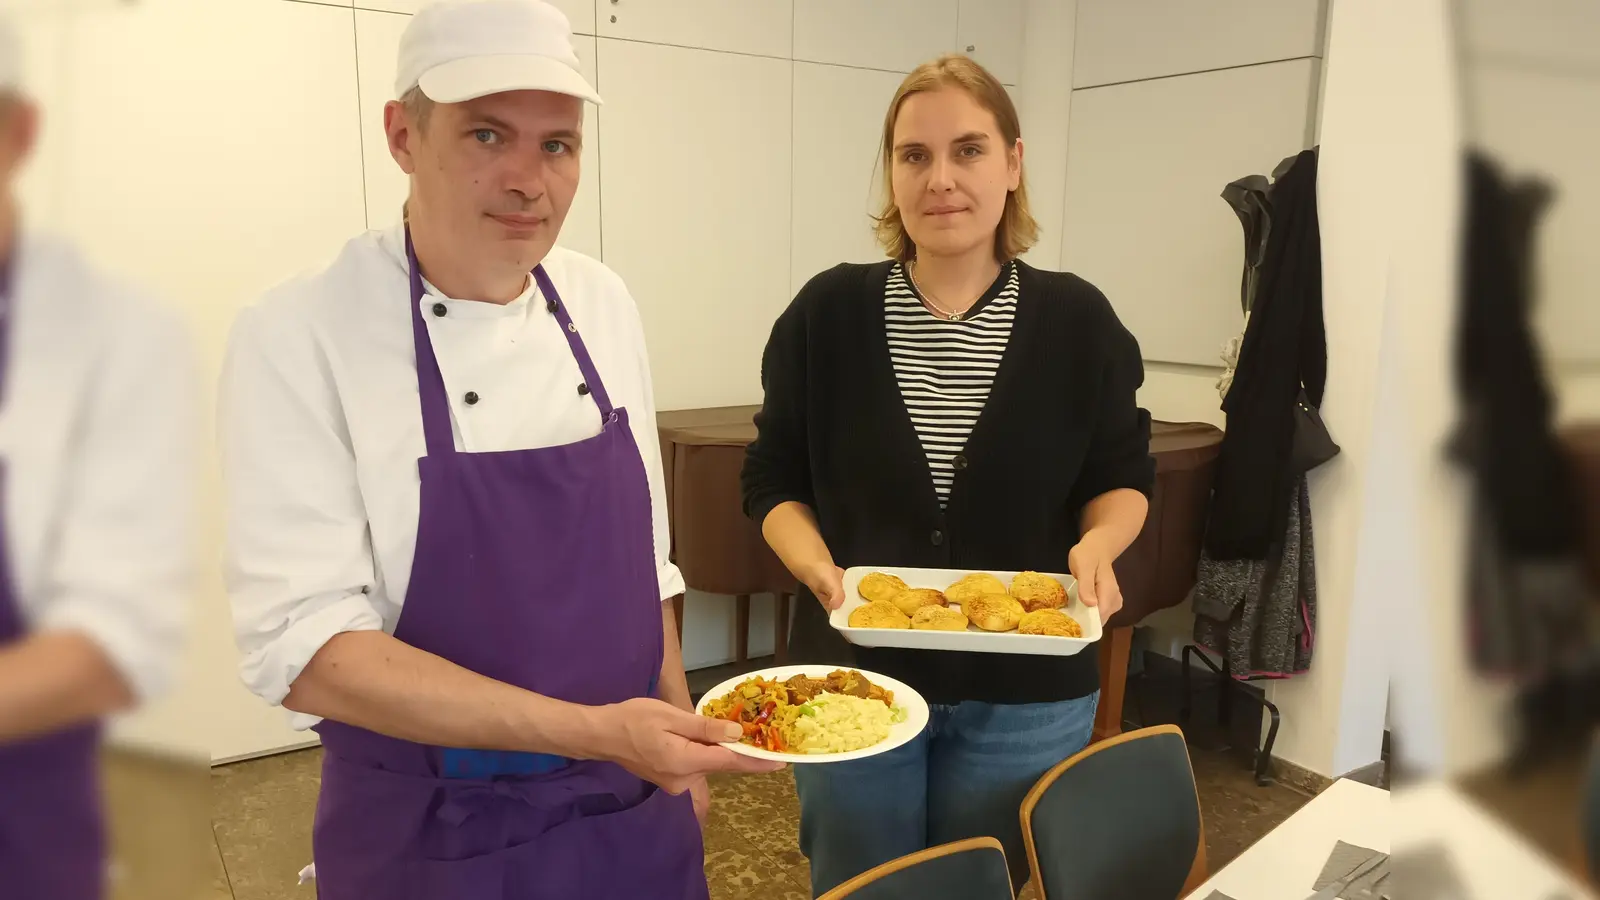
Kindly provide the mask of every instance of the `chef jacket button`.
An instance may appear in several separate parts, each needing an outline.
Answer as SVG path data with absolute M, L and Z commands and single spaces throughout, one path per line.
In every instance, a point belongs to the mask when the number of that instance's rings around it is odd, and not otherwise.
M 468 391 L 464 397 L 464 401 L 469 405 L 474 405 L 479 401 L 479 396 L 476 392 Z
M 447 306 L 441 302 L 437 302 L 433 305 L 432 310 L 433 314 L 438 317 L 444 317 L 447 313 Z
M 929 539 L 934 546 L 939 546 L 943 544 L 944 540 L 944 533 L 939 530 L 934 530 Z
M 590 393 L 590 389 L 587 383 L 580 383 L 577 389 L 579 395 L 586 395 Z
M 955 455 L 952 460 L 952 468 L 957 471 L 965 470 L 968 465 L 968 459 L 963 455 Z
M 547 300 L 546 306 L 548 311 L 552 313 L 555 313 L 559 305 L 556 299 L 551 298 Z

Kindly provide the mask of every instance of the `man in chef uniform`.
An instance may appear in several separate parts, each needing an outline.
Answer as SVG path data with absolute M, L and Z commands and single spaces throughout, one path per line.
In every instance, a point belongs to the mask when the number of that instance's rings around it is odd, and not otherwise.
M 16 197 L 16 183 L 35 142 L 40 115 L 24 89 L 21 44 L 9 21 L 0 16 L 0 897 L 34 900 L 95 900 L 105 895 L 107 862 L 98 770 L 101 720 L 151 697 L 166 683 L 183 647 L 185 611 L 194 585 L 193 474 L 198 440 L 193 349 L 179 318 L 89 267 L 72 249 L 29 225 Z
M 663 483 L 642 322 L 622 280 L 599 262 L 554 245 L 579 183 L 584 102 L 600 101 L 580 73 L 566 17 L 539 0 L 454 0 L 425 7 L 409 22 L 400 47 L 395 99 L 384 110 L 389 150 L 412 184 L 405 225 L 352 239 L 328 269 L 276 289 L 237 319 L 225 368 L 220 410 L 229 511 L 228 578 L 247 685 L 318 731 L 326 749 L 312 850 L 321 900 L 706 897 L 700 828 L 707 772 L 774 769 L 717 744 L 736 738 L 738 726 L 693 714 L 668 601 L 684 587 L 668 553 Z

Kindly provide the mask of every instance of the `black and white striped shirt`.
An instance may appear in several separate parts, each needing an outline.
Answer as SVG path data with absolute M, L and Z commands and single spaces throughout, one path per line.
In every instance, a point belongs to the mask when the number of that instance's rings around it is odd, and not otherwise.
M 996 372 L 1011 335 L 1018 294 L 1017 266 L 1006 263 L 993 285 L 961 321 L 952 321 L 932 315 L 920 300 L 902 265 L 894 264 L 885 285 L 885 311 L 888 346 L 902 398 L 926 456 L 942 508 L 946 504 L 954 477 L 953 459 L 960 454 L 987 401 Z

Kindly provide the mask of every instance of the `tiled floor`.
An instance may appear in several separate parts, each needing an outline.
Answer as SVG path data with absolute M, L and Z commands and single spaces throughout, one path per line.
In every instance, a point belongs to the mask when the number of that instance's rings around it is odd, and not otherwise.
M 205 900 L 312 900 L 312 888 L 297 886 L 297 874 L 310 860 L 311 822 L 317 791 L 320 750 L 307 750 L 213 769 L 212 774 L 215 859 L 221 860 Z M 706 868 L 714 899 L 804 900 L 809 897 L 807 865 L 797 846 L 798 806 L 788 771 L 771 775 L 714 781 L 712 811 L 706 827 Z M 1257 787 L 1243 761 L 1230 752 L 1196 748 L 1191 751 L 1202 804 L 1211 869 L 1219 868 L 1307 801 L 1305 796 L 1283 786 Z M 716 670 L 693 673 L 692 688 L 702 689 L 727 677 Z M 1144 705 L 1158 721 L 1163 702 L 1146 696 Z M 763 660 L 751 660 L 744 668 L 760 666 Z
M 224 871 L 213 896 L 238 900 L 310 900 L 312 891 L 296 885 L 297 872 L 310 861 L 311 822 L 316 796 L 320 750 L 307 750 L 219 768 L 213 773 L 215 842 Z M 764 900 L 804 900 L 809 897 L 806 861 L 797 849 L 798 807 L 790 774 L 786 771 L 771 775 L 715 780 L 712 811 L 706 826 L 706 868 L 714 900 L 757 898 Z M 1305 802 L 1305 797 L 1281 786 L 1258 788 L 1237 760 L 1219 753 L 1195 752 L 1194 761 L 1205 820 L 1210 864 L 1219 868 Z

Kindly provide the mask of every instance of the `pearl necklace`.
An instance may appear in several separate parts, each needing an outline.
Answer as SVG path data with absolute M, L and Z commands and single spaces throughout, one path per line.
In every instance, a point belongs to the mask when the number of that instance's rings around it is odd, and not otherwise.
M 935 298 L 918 283 L 914 272 L 916 261 L 912 260 L 906 267 L 907 274 L 925 307 L 931 312 L 950 321 L 963 321 L 966 312 L 953 312 L 946 309 L 937 303 Z

